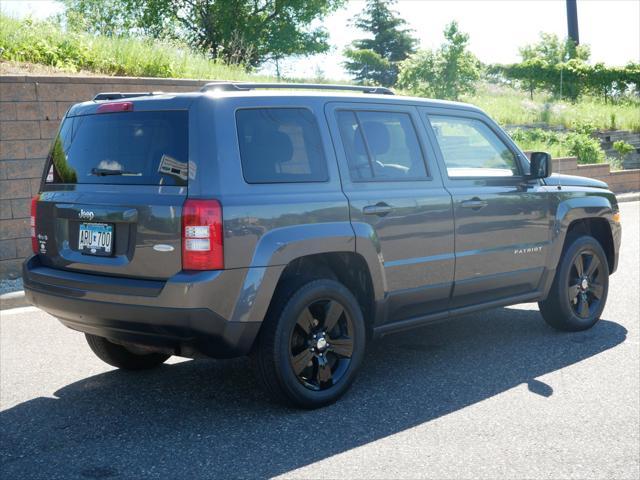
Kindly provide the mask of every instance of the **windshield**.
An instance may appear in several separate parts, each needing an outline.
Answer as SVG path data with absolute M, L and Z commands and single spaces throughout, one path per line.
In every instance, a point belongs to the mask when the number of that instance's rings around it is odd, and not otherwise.
M 125 112 L 68 117 L 64 122 L 49 154 L 46 183 L 112 184 L 165 185 L 185 186 L 188 179 L 188 115 L 187 111 L 150 111 L 146 112 Z

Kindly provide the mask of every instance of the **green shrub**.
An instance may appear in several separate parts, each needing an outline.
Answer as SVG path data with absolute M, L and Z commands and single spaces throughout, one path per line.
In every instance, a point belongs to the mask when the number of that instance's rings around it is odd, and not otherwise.
M 603 163 L 605 160 L 605 154 L 600 145 L 600 142 L 589 134 L 582 131 L 575 131 L 567 133 L 541 129 L 515 129 L 509 133 L 514 141 L 518 144 L 521 149 L 529 151 L 545 151 L 549 153 L 554 157 L 577 156 L 579 164 Z M 584 129 L 589 129 L 587 125 Z
M 622 140 L 613 142 L 613 147 L 617 154 L 615 157 L 609 158 L 609 162 L 615 170 L 622 170 L 624 167 L 624 160 L 627 155 L 635 151 L 635 147 L 632 145 Z
M 583 134 L 587 135 L 591 135 L 598 130 L 592 122 L 588 121 L 577 121 L 573 126 L 573 131 Z
M 580 164 L 589 164 L 604 163 L 605 159 L 605 154 L 601 147 L 599 140 L 583 133 L 571 132 L 565 138 L 569 153 L 577 157 Z
M 627 155 L 635 150 L 634 146 L 622 140 L 621 140 L 613 142 L 613 146 L 614 150 L 623 158 Z

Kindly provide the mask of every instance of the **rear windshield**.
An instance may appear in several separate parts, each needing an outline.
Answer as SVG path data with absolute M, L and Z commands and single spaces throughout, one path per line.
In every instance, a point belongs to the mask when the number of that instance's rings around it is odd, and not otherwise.
M 121 184 L 185 186 L 188 179 L 188 128 L 186 111 L 149 111 L 145 112 L 132 112 L 110 113 L 70 117 L 65 120 L 49 154 L 46 183 L 85 184 Z

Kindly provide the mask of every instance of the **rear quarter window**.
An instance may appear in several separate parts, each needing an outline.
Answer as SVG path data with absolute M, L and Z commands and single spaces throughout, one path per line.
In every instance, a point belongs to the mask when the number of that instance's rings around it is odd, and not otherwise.
M 328 180 L 326 161 L 317 121 L 312 112 L 304 108 L 255 108 L 236 111 L 236 121 L 243 174 L 247 183 L 276 183 L 321 182 Z

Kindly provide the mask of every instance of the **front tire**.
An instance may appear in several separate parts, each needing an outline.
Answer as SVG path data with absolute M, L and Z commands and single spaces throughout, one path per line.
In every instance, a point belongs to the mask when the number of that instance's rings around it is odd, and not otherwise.
M 96 356 L 106 363 L 117 368 L 127 370 L 144 370 L 154 368 L 165 362 L 171 356 L 164 354 L 158 353 L 138 354 L 131 352 L 123 346 L 111 342 L 105 338 L 89 334 L 85 334 L 86 339 L 89 346 Z
M 540 310 L 544 319 L 550 326 L 563 331 L 582 331 L 590 328 L 599 320 L 607 299 L 609 280 L 609 270 L 606 256 L 600 244 L 595 238 L 586 235 L 575 238 L 565 250 L 547 299 L 539 303 Z
M 334 402 L 348 390 L 364 358 L 366 337 L 365 324 L 359 303 L 350 291 L 339 282 L 327 279 L 315 280 L 293 289 L 283 289 L 275 299 L 262 327 L 255 354 L 257 376 L 266 390 L 275 400 L 288 405 L 310 409 L 322 407 Z

